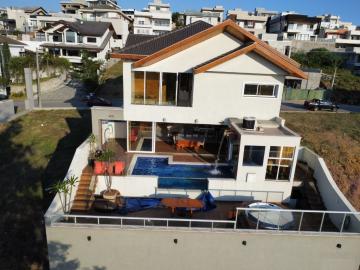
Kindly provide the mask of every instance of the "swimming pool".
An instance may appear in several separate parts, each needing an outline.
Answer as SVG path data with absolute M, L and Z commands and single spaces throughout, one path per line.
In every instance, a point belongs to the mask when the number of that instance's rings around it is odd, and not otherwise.
M 169 158 L 157 157 L 137 157 L 135 165 L 132 171 L 132 175 L 154 175 L 159 176 L 158 187 L 161 188 L 171 188 L 194 189 L 207 189 L 208 183 L 207 178 L 233 178 L 232 166 L 228 165 L 220 165 L 215 169 L 214 165 L 199 165 L 177 164 L 169 164 Z

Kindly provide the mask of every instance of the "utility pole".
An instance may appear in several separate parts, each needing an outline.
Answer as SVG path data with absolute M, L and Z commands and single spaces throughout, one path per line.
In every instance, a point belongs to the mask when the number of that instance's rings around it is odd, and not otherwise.
M 334 87 L 335 81 L 337 70 L 337 66 L 335 66 L 334 72 L 331 85 L 331 89 L 335 88 Z
M 36 48 L 36 66 L 37 82 L 37 91 L 38 107 L 42 108 L 41 97 L 40 80 L 39 63 L 39 57 L 38 48 Z

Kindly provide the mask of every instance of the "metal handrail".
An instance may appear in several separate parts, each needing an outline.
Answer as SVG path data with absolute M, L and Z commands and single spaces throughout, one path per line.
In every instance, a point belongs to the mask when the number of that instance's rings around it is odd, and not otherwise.
M 260 211 L 277 212 L 288 212 L 307 213 L 314 213 L 337 214 L 343 214 L 360 215 L 360 212 L 342 211 L 338 211 L 320 210 L 309 210 L 291 209 L 275 209 L 257 208 L 251 208 L 241 207 L 237 207 L 236 209 L 241 211 L 242 210 Z

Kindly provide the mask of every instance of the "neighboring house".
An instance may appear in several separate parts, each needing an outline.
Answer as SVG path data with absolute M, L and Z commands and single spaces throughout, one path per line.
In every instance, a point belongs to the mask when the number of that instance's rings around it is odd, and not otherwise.
M 187 11 L 181 14 L 180 13 L 181 18 L 181 22 L 182 21 L 184 25 L 188 25 L 197 21 L 203 21 L 210 24 L 214 26 L 224 21 L 224 10 L 223 6 L 216 6 L 213 8 L 201 8 L 200 12 L 196 11 Z
M 17 40 L 4 36 L 0 35 L 0 46 L 1 46 L 5 43 L 7 43 L 9 46 L 11 56 L 15 57 L 16 56 L 21 56 L 25 54 L 25 50 L 26 44 Z
M 93 6 L 85 8 L 79 10 L 79 14 L 82 20 L 86 21 L 90 21 L 109 22 L 111 23 L 113 27 L 119 43 L 116 47 L 122 48 L 125 44 L 126 41 L 129 34 L 130 24 L 132 23 L 132 19 L 122 12 L 122 10 L 108 5 L 96 5 L 98 6 Z
M 261 34 L 266 33 L 266 26 L 269 16 L 267 15 L 256 15 L 255 13 L 241 10 L 242 9 L 234 9 L 232 10 L 228 10 L 227 14 L 227 18 L 231 19 L 237 23 L 237 24 L 245 29 L 251 33 L 257 36 Z
M 0 31 L 6 33 L 11 33 L 15 31 L 16 29 L 16 21 L 13 19 L 2 18 L 1 20 L 0 18 Z
M 108 53 L 110 52 L 112 47 L 116 47 L 117 39 L 111 23 L 101 22 L 78 21 L 74 22 L 60 21 L 51 26 L 40 30 L 36 34 L 39 39 L 44 39 L 45 43 L 41 45 L 45 50 L 54 55 L 66 58 L 72 63 L 81 63 L 81 52 L 86 51 L 95 59 L 104 61 Z
M 304 15 L 297 14 L 293 13 L 284 12 L 271 18 L 268 23 L 268 32 L 278 34 L 280 39 L 285 40 L 285 39 L 304 40 L 316 40 L 318 36 L 318 32 L 320 27 L 321 22 L 321 18 L 315 17 L 311 17 Z
M 50 269 L 66 268 L 69 264 L 84 269 L 130 269 L 145 270 L 150 268 L 182 270 L 249 269 L 295 269 L 356 269 L 360 262 L 359 256 L 360 214 L 346 204 L 346 200 L 334 183 L 324 161 L 308 149 L 300 148 L 301 137 L 286 127 L 283 119 L 279 116 L 285 76 L 306 78 L 306 74 L 299 68 L 299 64 L 274 49 L 230 20 L 214 26 L 200 21 L 159 36 L 130 36 L 126 47 L 112 54 L 112 58 L 123 61 L 123 82 L 118 84 L 118 91 L 123 93 L 123 106 L 91 108 L 92 132 L 96 138 L 95 146 L 92 136 L 77 148 L 66 176 L 70 178 L 78 177 L 79 181 L 64 198 L 70 198 L 67 209 L 61 207 L 62 192 L 56 195 L 45 215 L 45 223 Z M 91 167 L 93 154 L 100 155 Z M 109 150 L 114 153 L 108 162 Z M 59 248 L 62 256 L 59 261 Z
M 119 9 L 121 8 L 117 5 L 117 0 L 70 0 L 68 1 L 64 1 L 60 2 L 61 8 L 62 13 L 67 14 L 71 14 L 75 16 L 78 15 L 79 11 L 80 10 L 84 8 L 102 6 L 104 5 L 112 8 Z
M 327 29 L 332 29 L 330 30 L 339 29 L 340 27 L 340 16 L 333 15 L 329 14 L 325 14 L 321 16 L 317 16 L 317 17 L 322 19 L 321 20 L 320 28 Z
M 7 18 L 10 19 L 15 20 L 16 24 L 16 29 L 22 32 L 32 32 L 36 30 L 36 24 L 35 26 L 37 16 L 43 16 L 48 15 L 48 13 L 44 8 L 40 7 L 26 7 L 22 8 L 8 7 L 6 13 L 7 11 Z
M 140 11 L 135 10 L 134 13 L 133 34 L 157 35 L 166 33 L 172 30 L 172 14 L 170 8 L 170 4 L 162 3 L 161 0 L 154 0 L 154 2 L 150 2 L 147 7 Z

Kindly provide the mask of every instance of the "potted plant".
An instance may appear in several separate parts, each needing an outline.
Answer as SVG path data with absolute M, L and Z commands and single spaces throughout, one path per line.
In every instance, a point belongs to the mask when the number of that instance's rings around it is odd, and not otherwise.
M 89 145 L 89 151 L 88 162 L 89 166 L 94 167 L 95 156 L 95 152 L 96 138 L 94 134 L 91 134 L 88 139 Z
M 106 186 L 106 191 L 105 189 L 102 193 L 103 198 L 110 201 L 115 203 L 116 201 L 116 197 L 120 195 L 120 193 L 118 190 L 110 188 L 112 187 L 112 172 L 110 172 L 111 166 L 111 161 L 115 153 L 108 149 L 107 149 L 105 150 L 104 150 L 101 156 L 102 163 L 103 162 L 105 162 L 105 171 L 104 178 Z

